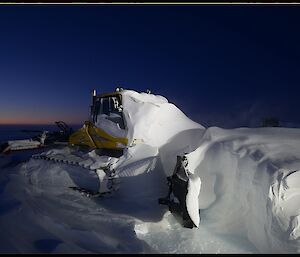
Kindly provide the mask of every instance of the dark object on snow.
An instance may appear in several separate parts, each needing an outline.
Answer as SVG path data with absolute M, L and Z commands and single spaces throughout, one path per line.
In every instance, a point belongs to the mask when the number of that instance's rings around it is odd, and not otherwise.
M 59 131 L 49 132 L 48 131 L 47 136 L 44 143 L 46 145 L 56 142 L 56 141 L 61 142 L 68 142 L 69 136 L 73 133 L 73 129 L 66 124 L 65 122 L 61 121 L 57 121 L 55 122 L 59 129 Z
M 68 188 L 75 190 L 73 191 L 77 191 L 83 195 L 87 197 L 97 197 L 101 196 L 101 193 L 97 192 L 98 191 L 93 191 L 85 188 L 73 186 Z
M 174 171 L 173 175 L 167 178 L 168 183 L 169 187 L 169 191 L 167 197 L 163 198 L 159 198 L 159 204 L 168 205 L 170 212 L 179 214 L 183 220 L 183 226 L 189 228 L 196 227 L 189 215 L 187 210 L 186 201 L 186 197 L 188 190 L 188 181 L 189 179 L 186 173 L 185 168 L 187 164 L 187 160 L 185 156 L 181 157 L 182 156 L 177 156 L 177 162 Z
M 0 153 L 4 152 L 5 150 L 5 148 L 6 150 L 9 145 L 7 142 L 0 145 Z
M 265 117 L 262 121 L 262 125 L 260 126 L 265 127 L 279 127 L 279 120 L 277 118 L 273 117 Z
M 111 194 L 111 192 L 104 192 L 100 193 L 99 191 L 95 191 L 85 188 L 81 187 L 71 186 L 72 187 L 68 187 L 71 189 L 80 193 L 80 194 L 89 198 L 97 197 L 101 197 Z

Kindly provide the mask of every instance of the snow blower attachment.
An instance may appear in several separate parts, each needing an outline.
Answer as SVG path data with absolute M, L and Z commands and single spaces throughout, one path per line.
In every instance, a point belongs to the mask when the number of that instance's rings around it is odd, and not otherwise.
M 188 162 L 186 157 L 177 156 L 177 162 L 172 176 L 167 177 L 168 184 L 169 190 L 167 197 L 163 198 L 159 198 L 158 202 L 162 205 L 166 205 L 169 207 L 169 211 L 178 215 L 182 216 L 183 226 L 189 228 L 198 227 L 199 219 L 192 219 L 190 215 L 190 210 L 189 212 L 187 204 L 188 200 L 188 195 L 190 187 L 191 180 L 189 175 L 187 171 L 187 166 Z M 200 190 L 200 184 L 199 187 Z M 198 182 L 199 185 L 199 181 Z

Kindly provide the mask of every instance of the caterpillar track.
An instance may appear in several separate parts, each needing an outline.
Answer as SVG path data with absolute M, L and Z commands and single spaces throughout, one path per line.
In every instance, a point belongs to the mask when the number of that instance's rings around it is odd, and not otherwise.
M 120 185 L 120 180 L 115 171 L 110 169 L 110 165 L 105 166 L 96 168 L 90 168 L 92 167 L 83 161 L 85 160 L 78 156 L 72 155 L 72 158 L 60 158 L 56 156 L 48 156 L 42 153 L 43 154 L 34 154 L 31 158 L 38 160 L 43 160 L 50 161 L 56 163 L 65 164 L 84 168 L 91 171 L 95 172 L 99 178 L 100 186 L 98 191 L 93 191 L 86 188 L 78 187 L 73 186 L 69 188 L 81 193 L 83 195 L 89 197 L 102 197 L 110 194 L 118 190 Z

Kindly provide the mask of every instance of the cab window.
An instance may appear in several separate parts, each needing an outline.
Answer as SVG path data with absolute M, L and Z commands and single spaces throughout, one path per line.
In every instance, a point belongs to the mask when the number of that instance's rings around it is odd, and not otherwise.
M 125 126 L 123 118 L 122 107 L 121 102 L 121 98 L 118 94 L 117 96 L 102 97 L 98 99 L 95 103 L 95 107 L 94 111 L 93 120 L 95 122 L 97 122 L 98 116 L 109 120 L 113 122 L 118 124 L 121 129 L 125 129 Z

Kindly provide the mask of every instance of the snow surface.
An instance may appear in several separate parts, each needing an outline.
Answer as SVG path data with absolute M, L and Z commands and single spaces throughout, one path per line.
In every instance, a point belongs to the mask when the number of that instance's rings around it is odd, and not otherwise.
M 79 163 L 82 167 L 29 158 L 29 154 L 18 153 L 8 156 L 0 156 L 0 252 L 15 253 L 221 253 L 296 253 L 300 251 L 299 235 L 300 151 L 300 130 L 283 128 L 262 128 L 254 129 L 242 128 L 229 130 L 213 127 L 207 129 L 189 119 L 174 105 L 168 102 L 166 98 L 144 93 L 140 94 L 130 90 L 124 92 L 124 107 L 131 143 L 136 138 L 138 143 L 126 149 L 124 155 L 118 158 L 97 155 L 97 151 L 81 152 L 72 147 L 58 146 L 44 151 L 43 155 L 64 159 Z M 188 161 L 188 170 L 190 175 L 188 208 L 196 221 L 200 209 L 199 228 L 189 229 L 182 227 L 181 218 L 170 213 L 166 206 L 158 206 L 158 198 L 167 195 L 166 176 L 172 175 L 178 155 L 186 154 Z M 70 189 L 70 186 L 86 187 L 98 191 L 99 185 L 97 174 L 89 169 L 98 169 L 109 164 L 115 169 L 120 181 L 120 189 L 109 196 L 98 198 L 88 198 Z
M 207 129 L 199 148 L 187 155 L 189 163 L 189 170 L 200 177 L 202 185 L 199 197 L 199 207 L 201 211 L 201 217 L 212 230 L 219 233 L 239 235 L 248 238 L 261 253 L 293 253 L 300 252 L 299 224 L 300 206 L 300 130 L 284 128 L 262 128 L 254 129 L 244 128 L 228 130 L 213 127 Z

